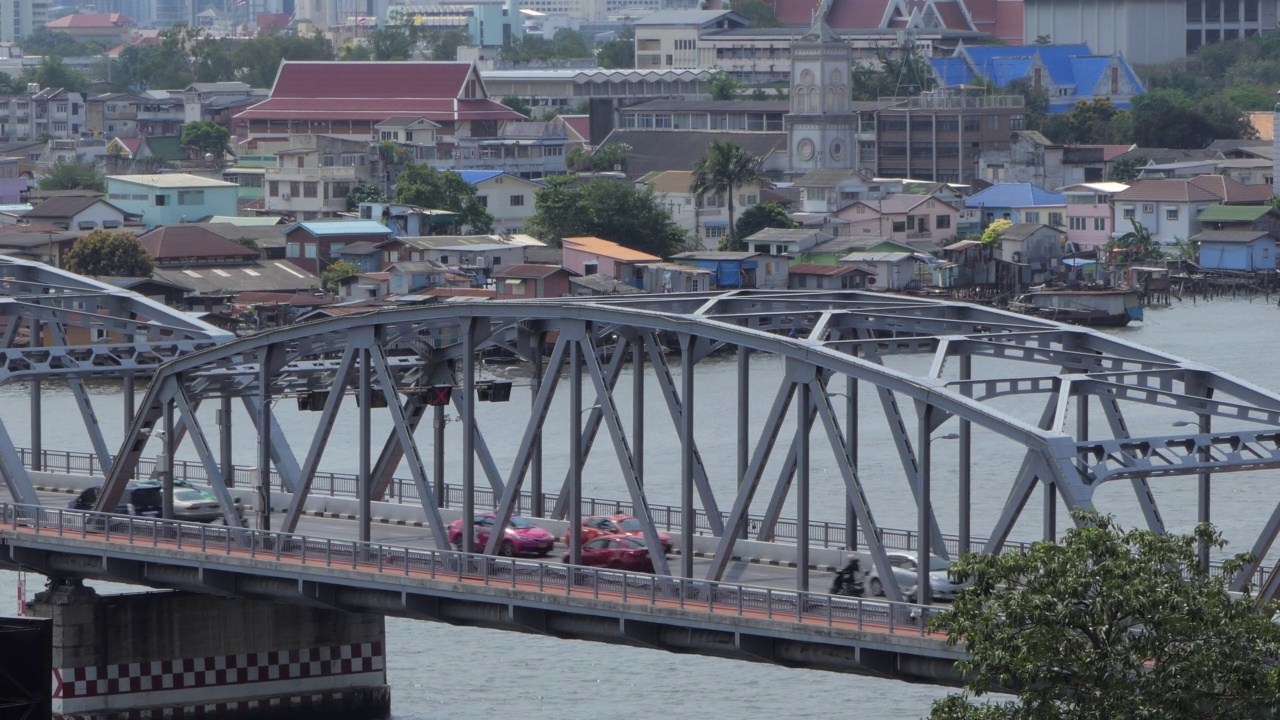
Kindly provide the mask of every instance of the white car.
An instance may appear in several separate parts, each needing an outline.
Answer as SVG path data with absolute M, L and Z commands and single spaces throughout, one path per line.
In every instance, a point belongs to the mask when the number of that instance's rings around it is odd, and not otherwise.
M 914 602 L 918 577 L 917 553 L 909 551 L 888 551 L 887 555 L 894 575 L 901 591 L 910 600 Z M 933 555 L 930 562 L 930 587 L 932 600 L 952 600 L 965 585 L 952 580 L 949 575 L 950 561 Z M 881 596 L 885 594 L 884 585 L 873 562 L 867 562 L 866 585 L 871 596 Z

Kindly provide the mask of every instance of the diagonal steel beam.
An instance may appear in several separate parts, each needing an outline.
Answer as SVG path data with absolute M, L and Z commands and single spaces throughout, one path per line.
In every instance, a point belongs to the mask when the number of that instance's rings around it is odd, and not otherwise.
M 105 468 L 111 466 L 111 454 L 107 445 L 83 380 L 78 377 L 72 376 L 67 378 L 67 384 L 72 393 L 78 408 L 88 436 L 101 466 Z M 64 325 L 50 322 L 47 326 L 56 345 L 64 348 L 68 347 L 67 335 Z
M 398 436 L 400 446 L 406 457 L 412 477 L 418 490 L 419 500 L 438 549 L 448 549 L 448 536 L 442 516 L 432 499 L 424 463 L 398 399 L 392 375 L 379 343 L 372 343 L 368 346 L 366 356 L 375 370 L 390 413 L 393 426 Z M 490 539 L 495 540 L 501 537 L 502 533 L 494 532 Z M 504 523 L 496 527 L 506 527 Z
M 309 494 L 315 474 L 331 433 L 347 387 L 351 382 L 356 359 L 361 348 L 353 341 L 345 348 L 337 371 L 329 388 L 327 398 L 308 451 L 298 472 L 290 501 L 280 528 L 282 533 L 295 533 L 306 500 Z
M 580 441 L 581 457 L 575 461 L 584 465 L 592 448 L 603 418 L 602 412 L 598 405 L 582 411 L 587 414 Z M 606 384 L 610 392 L 616 387 L 626 355 L 623 342 L 614 347 L 606 373 Z M 552 512 L 552 517 L 563 519 L 568 509 L 569 487 L 571 480 L 572 468 L 566 474 Z
M 228 488 L 222 480 L 223 476 L 218 463 L 214 457 L 197 417 L 196 406 L 187 399 L 180 382 L 167 381 L 161 392 L 162 402 L 174 402 L 188 430 L 188 437 L 194 447 L 204 469 L 208 483 L 221 507 L 224 520 L 229 527 L 240 527 L 243 521 Z
M 287 492 L 295 492 L 299 475 L 299 464 L 290 446 L 287 438 L 274 413 L 270 413 L 269 423 L 270 429 L 270 437 L 269 448 L 271 460 Z M 241 400 L 248 412 L 250 420 L 256 430 L 260 432 L 258 427 L 261 414 L 262 403 L 258 395 L 242 395 Z
M 1167 532 L 1164 522 L 1160 514 L 1148 480 L 1143 477 L 1134 476 L 1131 480 L 1134 491 L 1148 527 L 1152 531 L 1163 535 Z M 1111 431 L 1116 439 L 1129 439 L 1131 436 L 1118 402 L 1114 393 L 1107 392 L 1097 396 Z

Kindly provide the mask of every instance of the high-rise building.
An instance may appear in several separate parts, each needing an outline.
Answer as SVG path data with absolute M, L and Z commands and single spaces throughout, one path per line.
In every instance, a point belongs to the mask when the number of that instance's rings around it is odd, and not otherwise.
M 29 35 L 36 29 L 43 26 L 47 20 L 50 3 L 46 0 L 0 0 L 0 42 L 15 42 Z

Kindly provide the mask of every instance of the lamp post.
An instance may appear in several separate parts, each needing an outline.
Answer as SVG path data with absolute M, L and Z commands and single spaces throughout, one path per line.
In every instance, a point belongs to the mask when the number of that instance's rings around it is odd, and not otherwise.
M 961 436 L 955 432 L 936 437 L 930 437 L 929 432 L 933 410 L 932 406 L 926 405 L 920 413 L 920 456 L 918 460 L 919 482 L 917 502 L 917 530 L 918 536 L 916 603 L 923 605 L 931 605 L 931 588 L 930 577 L 931 559 L 933 554 L 931 546 L 932 538 L 930 519 L 931 497 L 931 449 L 933 441 L 941 439 L 957 439 Z
M 1203 469 L 1197 472 L 1198 485 L 1197 490 L 1197 523 L 1210 523 L 1211 497 L 1211 473 Z M 1172 423 L 1172 427 L 1196 427 L 1199 434 L 1207 434 L 1211 431 L 1210 416 L 1206 414 L 1200 414 L 1196 422 L 1179 420 Z M 1198 559 L 1203 572 L 1209 572 L 1209 546 L 1206 542 L 1200 541 L 1197 548 Z M 1207 447 L 1200 447 L 1197 451 L 1198 460 L 1203 463 L 1208 461 L 1209 455 Z

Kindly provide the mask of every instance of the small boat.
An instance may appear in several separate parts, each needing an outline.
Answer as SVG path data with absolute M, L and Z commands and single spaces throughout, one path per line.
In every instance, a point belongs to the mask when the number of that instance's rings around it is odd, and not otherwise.
M 1143 321 L 1143 308 L 1136 290 L 1120 289 L 1078 290 L 1039 288 L 1032 292 L 1015 297 L 1010 303 L 1010 309 L 1026 314 L 1072 324 L 1100 326 L 1122 327 L 1133 321 Z

